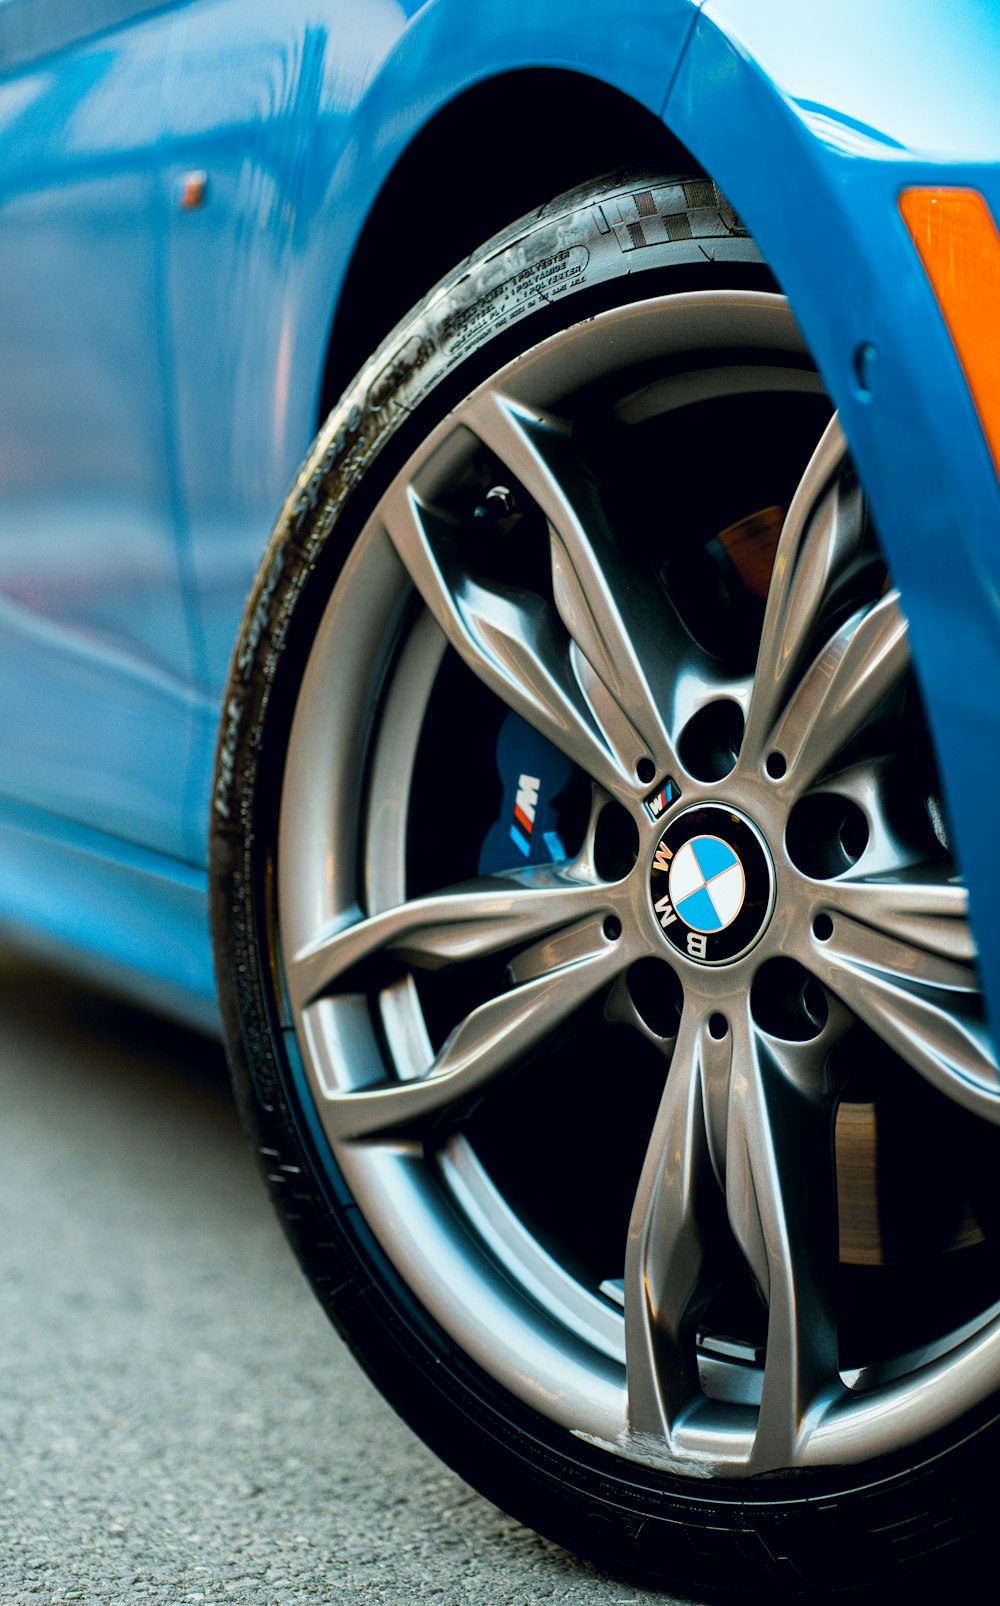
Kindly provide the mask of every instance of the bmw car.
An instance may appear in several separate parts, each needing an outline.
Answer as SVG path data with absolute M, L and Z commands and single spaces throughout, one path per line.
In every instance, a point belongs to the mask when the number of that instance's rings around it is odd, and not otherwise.
M 0 916 L 5 936 L 225 1039 L 239 1109 L 277 1211 L 320 1303 L 389 1400 L 434 1450 L 496 1504 L 611 1572 L 699 1596 L 791 1599 L 922 1582 L 969 1563 L 991 1522 L 1000 1412 L 1000 1077 L 992 1020 L 1000 1007 L 1000 102 L 1000 23 L 987 0 L 534 0 L 6 0 L 0 7 Z

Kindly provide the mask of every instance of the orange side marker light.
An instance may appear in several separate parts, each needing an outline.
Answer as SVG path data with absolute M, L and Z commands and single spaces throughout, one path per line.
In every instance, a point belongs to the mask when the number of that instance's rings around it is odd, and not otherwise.
M 899 207 L 927 273 L 961 363 L 996 469 L 1000 475 L 1000 234 L 985 199 L 973 189 L 919 187 L 902 191 Z

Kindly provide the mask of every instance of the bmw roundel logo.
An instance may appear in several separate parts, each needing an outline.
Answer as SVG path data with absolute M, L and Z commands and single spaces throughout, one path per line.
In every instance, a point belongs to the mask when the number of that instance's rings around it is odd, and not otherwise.
M 689 959 L 708 965 L 726 964 L 742 956 L 756 942 L 770 917 L 774 895 L 774 877 L 769 853 L 756 827 L 738 811 L 718 805 L 700 805 L 687 810 L 673 820 L 658 841 L 650 870 L 650 892 L 654 916 L 666 939 Z

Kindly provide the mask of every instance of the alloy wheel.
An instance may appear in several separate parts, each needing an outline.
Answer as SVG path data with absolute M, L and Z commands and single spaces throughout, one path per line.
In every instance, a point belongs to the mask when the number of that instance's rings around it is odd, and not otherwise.
M 1000 1082 L 982 1007 L 967 909 L 909 657 L 906 624 L 835 417 L 826 423 L 781 517 L 752 504 L 728 529 L 694 541 L 671 519 L 691 420 L 723 416 L 749 432 L 771 403 L 822 414 L 822 395 L 782 298 L 752 291 L 701 291 L 625 306 L 557 334 L 484 381 L 419 443 L 367 519 L 332 594 L 309 657 L 288 745 L 277 861 L 278 930 L 284 979 L 311 1108 L 355 1202 L 397 1272 L 459 1348 L 514 1396 L 591 1443 L 682 1475 L 728 1477 L 865 1460 L 912 1445 L 985 1399 L 1000 1373 L 1000 1320 L 981 1200 L 965 1187 L 955 1154 L 994 1156 Z M 487 760 L 508 710 L 564 757 L 571 772 L 551 859 L 478 875 L 474 856 L 498 803 Z M 931 1176 L 889 1166 L 914 1124 L 939 1138 Z M 901 1174 L 904 1213 L 928 1192 L 949 1231 L 898 1222 L 883 1197 Z M 924 1288 L 921 1323 L 892 1319 L 899 1280 Z M 589 1062 L 585 1116 L 568 1109 L 566 1064 Z M 734 444 L 722 435 L 705 458 L 722 478 Z M 857 1223 L 848 1223 L 851 1162 L 862 1170 Z M 587 1147 L 577 1171 L 563 1151 Z

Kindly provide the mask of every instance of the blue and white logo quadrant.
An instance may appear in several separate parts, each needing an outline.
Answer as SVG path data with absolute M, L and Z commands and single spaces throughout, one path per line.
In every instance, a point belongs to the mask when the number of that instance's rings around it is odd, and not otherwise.
M 720 838 L 712 835 L 702 835 L 693 838 L 678 849 L 671 866 L 669 878 L 669 895 L 674 908 L 686 925 L 697 931 L 713 932 L 722 930 L 735 919 L 744 903 L 746 886 L 742 864 L 733 849 Z

